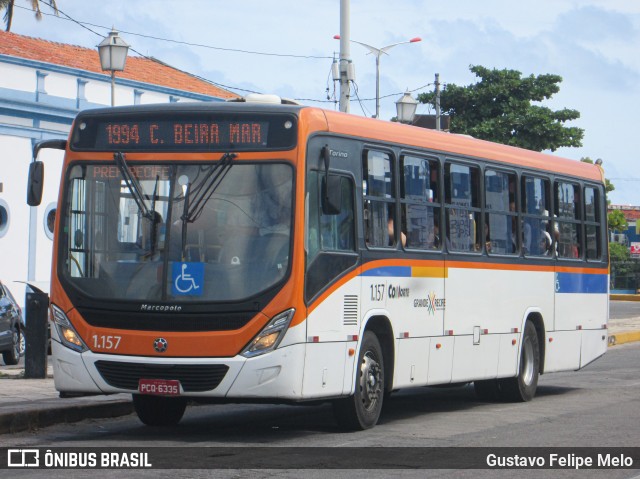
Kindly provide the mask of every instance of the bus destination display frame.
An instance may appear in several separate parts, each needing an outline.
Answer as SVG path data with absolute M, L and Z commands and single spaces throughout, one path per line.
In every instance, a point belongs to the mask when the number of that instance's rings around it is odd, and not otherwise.
M 294 148 L 297 142 L 297 117 L 291 114 L 218 114 L 194 112 L 175 115 L 166 115 L 140 114 L 115 117 L 111 115 L 80 115 L 75 122 L 70 145 L 72 151 L 172 152 L 201 152 L 287 150 Z

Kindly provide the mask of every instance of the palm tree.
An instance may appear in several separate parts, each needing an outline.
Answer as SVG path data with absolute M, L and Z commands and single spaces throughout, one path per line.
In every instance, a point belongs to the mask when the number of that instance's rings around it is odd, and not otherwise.
M 13 15 L 15 0 L 0 0 L 0 11 L 5 10 L 4 20 L 6 24 L 6 31 L 10 31 Z M 39 20 L 43 17 L 40 9 L 40 2 L 44 3 L 52 8 L 57 15 L 58 12 L 56 2 L 55 0 L 27 0 L 31 5 L 32 8 L 35 13 L 36 19 Z

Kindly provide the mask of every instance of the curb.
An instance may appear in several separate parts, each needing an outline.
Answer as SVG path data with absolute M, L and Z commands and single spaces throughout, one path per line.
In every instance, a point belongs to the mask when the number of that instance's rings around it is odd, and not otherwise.
M 29 430 L 33 430 L 61 423 L 72 423 L 81 421 L 86 419 L 107 418 L 112 418 L 130 414 L 134 411 L 132 401 L 116 401 L 109 403 L 67 406 L 45 409 L 38 409 L 7 414 L 0 414 L 0 434 L 13 433 Z
M 640 301 L 640 294 L 610 294 L 610 300 L 617 301 Z
M 608 340 L 608 345 L 611 346 L 637 341 L 640 341 L 640 331 L 634 331 L 630 332 L 623 332 L 615 334 L 610 334 Z

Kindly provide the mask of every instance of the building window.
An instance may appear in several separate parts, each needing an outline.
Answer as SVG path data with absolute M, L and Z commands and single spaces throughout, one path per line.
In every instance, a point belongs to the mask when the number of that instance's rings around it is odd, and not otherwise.
M 9 212 L 9 206 L 4 200 L 0 199 L 0 238 L 6 234 L 8 230 L 10 217 Z
M 57 206 L 56 203 L 50 203 L 46 208 L 43 221 L 44 221 L 44 228 L 45 234 L 49 239 L 53 240 L 53 236 L 55 223 L 56 210 Z

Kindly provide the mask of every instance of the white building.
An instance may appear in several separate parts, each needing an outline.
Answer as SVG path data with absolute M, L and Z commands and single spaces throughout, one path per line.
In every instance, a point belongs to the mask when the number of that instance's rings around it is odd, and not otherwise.
M 40 207 L 29 207 L 26 203 L 26 188 L 28 168 L 32 158 L 32 147 L 38 141 L 46 139 L 67 138 L 74 116 L 82 109 L 111 105 L 111 73 L 102 71 L 97 50 L 62 44 L 0 31 L 0 280 L 7 284 L 19 301 L 24 303 L 25 281 L 35 283 L 46 289 L 50 278 L 52 239 L 51 223 L 46 222 L 55 212 L 62 160 L 62 151 L 42 150 L 39 157 L 45 162 L 45 180 L 43 201 Z M 187 101 L 221 101 L 238 96 L 153 59 L 129 56 L 124 72 L 116 72 L 115 105 L 124 105 Z

